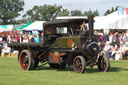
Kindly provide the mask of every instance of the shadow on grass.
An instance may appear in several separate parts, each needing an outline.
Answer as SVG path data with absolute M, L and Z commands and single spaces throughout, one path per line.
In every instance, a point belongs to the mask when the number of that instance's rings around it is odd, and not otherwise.
M 124 71 L 128 71 L 128 69 L 117 67 L 111 67 L 109 72 L 117 72 Z
M 65 71 L 74 71 L 73 68 L 69 67 L 67 67 L 63 69 L 54 69 L 49 66 L 40 66 L 35 69 L 37 70 L 52 70 Z
M 73 67 L 67 67 L 64 69 L 53 69 L 48 66 L 41 66 L 43 67 L 39 67 L 35 70 L 39 71 L 37 70 L 51 70 L 64 71 L 69 71 L 74 72 L 74 71 Z M 97 68 L 88 68 L 84 70 L 86 71 L 84 72 L 89 73 L 94 73 L 99 72 Z
M 125 69 L 125 68 L 120 68 L 120 67 L 112 67 L 110 68 L 109 72 L 120 72 L 120 71 L 128 71 L 128 69 Z M 96 72 L 101 72 L 98 70 L 98 68 L 89 68 L 88 66 L 85 70 L 86 73 L 96 73 Z M 54 70 L 52 68 L 50 68 L 50 66 L 41 66 L 36 68 L 36 70 L 38 71 L 38 70 Z M 57 71 L 71 71 L 74 72 L 73 67 L 67 67 L 65 69 L 57 69 Z M 54 69 L 55 70 L 55 69 Z
M 37 70 L 53 70 L 48 66 L 40 66 L 35 69 Z

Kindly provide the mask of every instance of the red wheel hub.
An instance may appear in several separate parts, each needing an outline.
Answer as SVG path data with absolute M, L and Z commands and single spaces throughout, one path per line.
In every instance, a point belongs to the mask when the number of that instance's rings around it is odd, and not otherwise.
M 29 62 L 28 57 L 26 53 L 22 53 L 19 60 L 20 62 L 21 67 L 24 71 L 25 70 L 28 68 Z

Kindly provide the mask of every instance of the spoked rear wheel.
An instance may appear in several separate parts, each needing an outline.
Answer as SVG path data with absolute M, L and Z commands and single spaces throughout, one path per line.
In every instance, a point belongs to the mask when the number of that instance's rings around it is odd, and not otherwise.
M 99 57 L 98 60 L 98 64 L 97 62 L 99 71 L 104 72 L 108 72 L 110 68 L 110 62 L 107 56 L 106 57 L 106 53 L 102 53 Z
M 19 58 L 19 62 L 20 66 L 23 70 L 31 70 L 35 69 L 35 62 L 33 58 L 31 56 L 31 52 L 28 50 L 23 50 L 20 54 Z
M 84 57 L 82 56 L 76 56 L 73 61 L 73 67 L 75 72 L 80 73 L 84 73 L 86 64 L 85 61 Z

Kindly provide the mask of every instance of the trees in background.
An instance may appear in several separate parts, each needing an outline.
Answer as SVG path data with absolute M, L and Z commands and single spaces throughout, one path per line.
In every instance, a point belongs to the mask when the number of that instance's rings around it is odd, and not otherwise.
M 89 11 L 85 11 L 83 14 L 81 11 L 82 10 L 76 10 L 78 9 L 69 11 L 68 9 L 64 9 L 63 7 L 59 5 L 57 7 L 56 3 L 55 5 L 46 5 L 46 4 L 42 6 L 35 6 L 31 9 L 26 12 L 26 14 L 24 14 L 23 19 L 23 21 L 32 22 L 38 20 L 46 21 L 53 20 L 58 16 L 89 16 L 87 15 L 98 16 L 99 15 L 98 10 L 94 11 L 93 12 L 90 8 Z
M 69 15 L 69 11 L 66 9 L 62 8 L 62 6 L 58 5 L 60 6 L 54 5 L 46 5 L 46 4 L 42 6 L 35 6 L 31 9 L 26 12 L 26 14 L 24 14 L 23 18 L 27 20 L 27 21 L 31 21 L 32 22 L 38 20 L 45 20 L 43 21 L 53 20 L 57 17 L 55 16 L 68 16 Z
M 15 22 L 17 17 L 20 16 L 20 12 L 23 11 L 24 1 L 22 0 L 0 0 L 0 24 L 11 24 Z
M 121 6 L 115 6 L 117 7 L 113 7 L 110 9 L 106 10 L 106 12 L 104 13 L 104 17 L 105 16 L 114 12 L 118 10 L 116 9 Z
M 97 9 L 95 10 L 90 9 L 87 11 L 82 12 L 81 10 L 77 10 L 79 9 L 69 11 L 69 10 L 64 8 L 60 5 L 55 5 L 57 4 L 52 5 L 48 5 L 46 4 L 42 6 L 35 6 L 31 9 L 26 12 L 22 17 L 23 18 L 19 20 L 15 19 L 19 16 L 20 16 L 20 12 L 24 10 L 23 8 L 24 4 L 24 1 L 22 0 L 0 0 L 0 24 L 9 24 L 24 23 L 38 21 L 36 20 L 42 21 L 46 21 L 53 20 L 58 16 L 99 16 L 99 13 Z M 115 6 L 117 7 L 113 7 L 110 9 L 106 10 L 106 12 L 104 14 L 105 16 L 115 11 L 116 11 L 119 6 Z
M 71 16 L 83 16 L 83 12 L 82 14 L 81 10 L 79 10 L 75 9 L 77 10 L 72 10 L 71 12 Z
M 75 9 L 77 10 L 72 10 L 71 12 L 71 16 L 99 16 L 99 14 L 98 10 L 94 10 L 94 11 L 90 9 L 88 11 L 84 11 L 84 13 L 83 13 L 79 10 Z
M 84 16 L 99 16 L 99 13 L 97 9 L 93 11 L 92 11 L 90 7 L 89 11 L 85 11 L 84 14 Z

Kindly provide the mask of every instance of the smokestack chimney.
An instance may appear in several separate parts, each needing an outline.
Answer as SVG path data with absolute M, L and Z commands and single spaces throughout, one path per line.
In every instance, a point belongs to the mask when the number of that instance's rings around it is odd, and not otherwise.
M 88 16 L 88 20 L 89 28 L 89 37 L 92 39 L 94 33 L 93 29 L 94 31 L 94 16 Z

